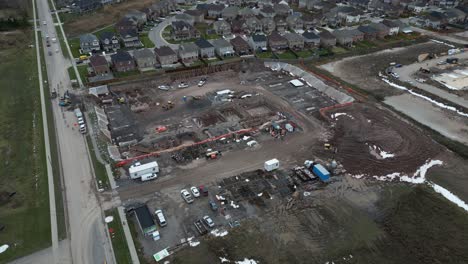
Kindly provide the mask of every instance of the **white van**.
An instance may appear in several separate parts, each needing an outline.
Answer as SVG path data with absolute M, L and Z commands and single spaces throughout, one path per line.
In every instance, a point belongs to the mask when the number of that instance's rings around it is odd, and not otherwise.
M 156 210 L 155 213 L 155 215 L 161 227 L 163 227 L 167 225 L 167 223 L 163 213 L 162 210 Z

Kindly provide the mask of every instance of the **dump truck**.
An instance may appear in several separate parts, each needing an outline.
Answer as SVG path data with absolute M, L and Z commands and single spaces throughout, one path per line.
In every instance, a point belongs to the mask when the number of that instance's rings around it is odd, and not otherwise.
M 324 182 L 328 182 L 330 178 L 330 173 L 320 164 L 314 164 L 312 168 L 312 172 L 321 180 Z

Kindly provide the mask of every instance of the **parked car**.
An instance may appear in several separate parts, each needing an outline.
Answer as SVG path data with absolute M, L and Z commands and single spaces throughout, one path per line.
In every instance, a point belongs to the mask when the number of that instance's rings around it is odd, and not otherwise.
M 158 89 L 167 91 L 167 89 L 168 91 L 171 87 L 167 85 L 160 85 L 159 84 Z
M 205 80 L 200 80 L 198 83 L 198 87 L 202 87 L 206 82 Z
M 161 227 L 163 227 L 167 225 L 167 223 L 163 213 L 161 209 L 155 211 L 155 215 Z
M 206 215 L 206 216 L 203 217 L 203 220 L 207 226 L 211 228 L 215 226 L 215 225 L 213 221 L 210 217 Z
M 193 187 L 190 188 L 191 192 L 192 193 L 194 197 L 200 197 L 200 193 L 198 189 L 197 188 L 193 186 Z
M 200 185 L 198 188 L 200 192 L 203 196 L 208 196 L 208 190 L 204 185 Z
M 240 226 L 240 222 L 236 220 L 234 221 L 230 221 L 229 224 L 230 227 L 233 228 Z
M 210 200 L 209 203 L 210 206 L 213 211 L 217 211 L 218 210 L 218 206 L 217 205 L 214 201 Z
M 189 204 L 193 202 L 194 201 L 190 193 L 185 189 L 184 189 L 182 190 L 181 191 L 181 195 L 184 200 Z
M 189 87 L 189 85 L 183 82 L 181 82 L 178 86 L 178 88 L 185 88 Z

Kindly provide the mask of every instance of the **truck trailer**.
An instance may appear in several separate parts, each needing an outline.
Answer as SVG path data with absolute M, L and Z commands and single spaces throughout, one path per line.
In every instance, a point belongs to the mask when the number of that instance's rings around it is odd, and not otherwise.
M 315 164 L 313 167 L 312 172 L 317 176 L 324 182 L 328 182 L 330 178 L 330 173 L 320 164 Z
M 141 178 L 143 180 L 149 180 L 156 177 L 152 176 L 155 175 L 160 172 L 159 171 L 158 163 L 155 161 L 151 162 L 145 164 L 137 163 L 133 165 L 129 168 L 129 174 L 131 179 L 137 179 Z

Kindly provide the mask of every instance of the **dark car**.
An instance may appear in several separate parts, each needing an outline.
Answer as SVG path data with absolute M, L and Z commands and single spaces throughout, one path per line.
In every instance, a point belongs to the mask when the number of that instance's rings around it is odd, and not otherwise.
M 209 203 L 210 206 L 213 211 L 217 211 L 218 210 L 218 206 L 217 205 L 214 201 L 210 200 Z
M 198 188 L 202 196 L 208 196 L 208 190 L 204 185 L 200 185 Z

